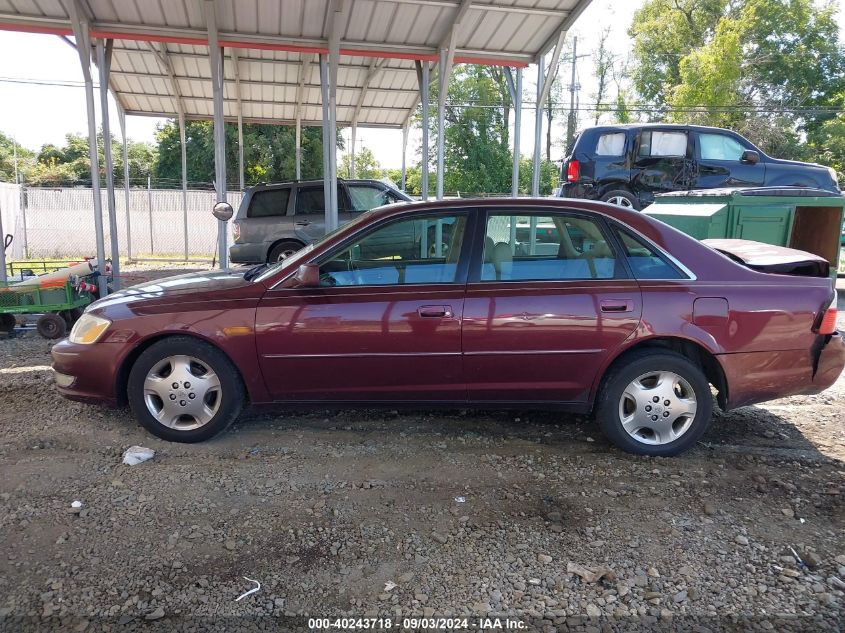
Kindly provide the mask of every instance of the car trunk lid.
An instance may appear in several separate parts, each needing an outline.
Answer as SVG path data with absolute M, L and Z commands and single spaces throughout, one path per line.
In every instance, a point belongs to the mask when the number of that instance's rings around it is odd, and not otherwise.
M 788 275 L 814 277 L 828 277 L 830 273 L 830 265 L 828 261 L 821 257 L 810 252 L 748 240 L 736 239 L 706 239 L 701 242 L 706 245 L 753 270 L 760 272 Z

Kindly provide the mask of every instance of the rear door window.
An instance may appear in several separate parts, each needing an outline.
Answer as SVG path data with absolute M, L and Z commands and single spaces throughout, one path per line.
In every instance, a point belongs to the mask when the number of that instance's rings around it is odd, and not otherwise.
M 625 134 L 621 132 L 601 134 L 598 140 L 595 152 L 596 156 L 607 156 L 616 157 L 623 156 L 625 144 Z
M 616 277 L 616 258 L 602 231 L 594 221 L 584 217 L 565 214 L 531 215 L 512 215 L 496 213 L 488 217 L 480 281 L 524 281 L 598 279 L 609 279 Z
M 324 190 L 322 186 L 299 187 L 297 194 L 295 213 L 297 215 L 302 215 L 325 214 L 325 201 Z
M 282 189 L 276 189 L 257 191 L 252 194 L 247 213 L 247 217 L 254 218 L 281 216 L 286 215 L 290 196 L 290 188 L 284 188 Z
M 642 132 L 641 137 L 639 151 L 638 153 L 640 157 L 685 157 L 687 153 L 687 136 L 686 132 L 670 131 L 648 130 Z

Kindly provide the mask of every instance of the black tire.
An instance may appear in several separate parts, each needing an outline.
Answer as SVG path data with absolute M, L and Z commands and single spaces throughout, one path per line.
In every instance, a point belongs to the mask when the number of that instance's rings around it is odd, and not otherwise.
M 606 437 L 619 448 L 629 453 L 653 456 L 674 456 L 691 448 L 708 429 L 712 421 L 713 399 L 709 383 L 700 367 L 685 357 L 668 350 L 650 349 L 637 351 L 626 355 L 614 364 L 604 378 L 596 404 L 596 418 Z M 676 440 L 661 444 L 649 444 L 634 438 L 623 426 L 620 410 L 624 391 L 633 381 L 648 373 L 659 371 L 673 372 L 685 380 L 694 394 L 696 402 L 696 410 L 686 430 Z
M 601 201 L 605 202 L 626 208 L 630 208 L 639 211 L 641 207 L 640 203 L 636 196 L 630 191 L 623 188 L 609 190 L 603 194 L 600 199 Z M 625 200 L 625 203 L 620 202 Z
M 36 323 L 36 328 L 39 334 L 43 337 L 51 340 L 61 338 L 65 336 L 67 332 L 67 323 L 63 317 L 56 313 L 48 313 L 41 316 Z
M 190 337 L 174 336 L 160 340 L 141 353 L 130 371 L 127 389 L 128 401 L 135 417 L 140 424 L 154 435 L 168 441 L 187 443 L 194 443 L 204 441 L 224 431 L 239 415 L 245 403 L 245 389 L 237 368 L 223 352 L 209 344 Z M 150 371 L 163 360 L 178 355 L 188 356 L 199 360 L 217 375 L 220 385 L 219 395 L 220 401 L 215 414 L 204 425 L 188 430 L 171 428 L 158 421 L 149 410 L 144 393 L 144 383 Z
M 66 310 L 59 313 L 65 320 L 69 329 L 70 329 L 82 314 L 82 308 L 75 308 L 70 310 Z
M 267 261 L 269 264 L 275 263 L 291 255 L 305 246 L 301 243 L 294 240 L 286 240 L 277 244 L 271 248 L 268 254 Z
M 12 332 L 16 326 L 17 322 L 15 316 L 9 313 L 2 313 L 0 316 L 0 332 L 8 334 Z

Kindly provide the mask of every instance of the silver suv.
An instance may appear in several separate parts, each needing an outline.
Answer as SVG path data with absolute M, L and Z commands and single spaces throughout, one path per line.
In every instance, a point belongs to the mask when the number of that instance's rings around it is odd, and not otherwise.
M 234 242 L 230 249 L 230 259 L 232 263 L 251 264 L 280 261 L 310 243 L 318 240 L 325 235 L 325 208 L 323 180 L 314 180 L 273 184 L 260 184 L 246 190 L 233 224 Z M 385 204 L 411 200 L 408 196 L 385 183 L 374 180 L 338 180 L 338 218 L 341 225 L 351 221 L 360 213 Z

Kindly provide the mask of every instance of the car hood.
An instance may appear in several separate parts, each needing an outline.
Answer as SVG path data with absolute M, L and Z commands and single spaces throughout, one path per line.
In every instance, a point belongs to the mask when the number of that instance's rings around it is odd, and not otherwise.
M 203 300 L 214 300 L 242 295 L 246 291 L 249 295 L 258 285 L 243 278 L 247 269 L 228 269 L 224 270 L 203 271 L 162 278 L 136 285 L 113 293 L 89 305 L 89 310 L 100 310 L 123 304 L 145 301 L 162 302 Z

